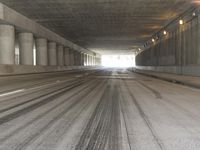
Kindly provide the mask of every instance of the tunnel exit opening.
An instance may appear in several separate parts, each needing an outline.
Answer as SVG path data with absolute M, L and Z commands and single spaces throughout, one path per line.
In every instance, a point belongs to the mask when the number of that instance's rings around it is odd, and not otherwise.
M 135 55 L 102 55 L 102 66 L 107 67 L 123 67 L 121 68 L 134 67 L 135 65 Z

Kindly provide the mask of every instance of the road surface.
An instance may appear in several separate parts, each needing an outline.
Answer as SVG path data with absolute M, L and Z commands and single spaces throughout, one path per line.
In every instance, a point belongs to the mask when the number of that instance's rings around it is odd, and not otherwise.
M 0 150 L 200 150 L 200 90 L 151 78 L 136 74 L 120 69 L 105 69 L 103 70 L 78 72 L 72 73 L 60 73 L 11 77 L 0 77 Z

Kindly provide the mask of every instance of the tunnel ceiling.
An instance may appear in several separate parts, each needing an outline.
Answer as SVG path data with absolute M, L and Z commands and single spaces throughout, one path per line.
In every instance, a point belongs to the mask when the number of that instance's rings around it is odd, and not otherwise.
M 142 44 L 171 19 L 179 14 L 190 6 L 189 3 L 192 1 L 184 0 L 0 0 L 1 2 L 28 17 L 47 27 L 51 30 L 83 47 L 103 53 L 107 53 L 129 52 L 136 47 Z

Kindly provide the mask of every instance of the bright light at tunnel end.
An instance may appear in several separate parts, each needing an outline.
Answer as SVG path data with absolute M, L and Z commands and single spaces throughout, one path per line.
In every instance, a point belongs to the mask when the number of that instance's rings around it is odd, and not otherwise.
M 102 55 L 102 66 L 105 67 L 119 68 L 123 68 L 134 67 L 135 65 L 135 55 Z

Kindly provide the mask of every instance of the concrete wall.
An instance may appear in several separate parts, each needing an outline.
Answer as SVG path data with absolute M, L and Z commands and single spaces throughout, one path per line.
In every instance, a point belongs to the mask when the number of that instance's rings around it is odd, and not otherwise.
M 170 73 L 181 75 L 199 76 L 200 76 L 200 66 L 182 66 L 184 67 L 178 66 L 136 66 L 135 68 L 139 70 L 153 71 L 157 72 Z
M 173 24 L 167 29 L 167 35 L 158 35 L 159 39 L 156 41 L 151 43 L 150 46 L 143 51 L 136 55 L 136 64 L 138 69 L 142 69 L 163 72 L 179 74 L 190 75 L 200 76 L 200 17 L 198 16 L 192 16 L 192 12 L 188 12 L 190 13 L 182 20 L 184 20 L 184 24 L 183 25 L 179 25 L 177 21 L 173 22 Z
M 80 69 L 86 69 L 89 67 L 79 66 L 67 66 L 69 67 L 63 66 L 35 66 L 29 65 L 31 66 L 27 65 L 0 65 L 0 76 L 9 75 L 16 75 L 25 74 L 42 73 L 53 72 L 64 71 Z

